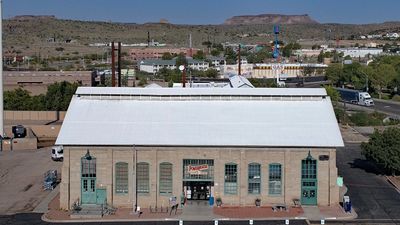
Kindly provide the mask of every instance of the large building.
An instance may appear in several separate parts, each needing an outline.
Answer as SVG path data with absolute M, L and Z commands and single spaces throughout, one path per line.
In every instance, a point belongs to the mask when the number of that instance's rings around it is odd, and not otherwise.
M 5 90 L 13 90 L 17 88 L 22 88 L 29 91 L 34 95 L 45 94 L 49 85 L 59 82 L 66 81 L 72 83 L 76 82 L 81 84 L 83 86 L 94 86 L 94 79 L 93 75 L 91 71 L 4 71 L 4 84 Z
M 166 48 L 154 47 L 151 47 L 147 48 L 133 48 L 129 50 L 129 55 L 131 60 L 136 61 L 151 59 L 161 59 L 164 53 L 169 53 L 173 55 L 177 55 L 181 53 L 182 53 L 186 56 L 191 56 L 194 54 L 196 54 L 199 49 L 181 48 Z
M 325 70 L 329 67 L 325 64 L 313 64 L 291 63 L 270 63 L 266 64 L 264 63 L 262 64 L 255 64 L 252 75 L 253 78 L 276 78 L 277 74 L 281 78 L 290 78 L 306 76 L 312 76 L 321 75 L 325 74 Z
M 137 205 L 143 207 L 168 206 L 171 199 L 205 200 L 211 197 L 221 198 L 224 205 L 254 205 L 255 198 L 260 198 L 263 206 L 277 203 L 291 205 L 294 199 L 299 199 L 303 205 L 330 205 L 339 203 L 339 188 L 337 184 L 336 147 L 342 147 L 343 143 L 331 102 L 324 89 L 319 89 L 209 88 L 202 89 L 184 88 L 177 89 L 165 88 L 101 88 L 79 87 L 72 100 L 56 143 L 64 146 L 64 157 L 60 195 L 61 208 L 69 209 L 74 202 L 78 201 L 82 204 L 101 204 L 105 201 L 117 207 L 130 207 Z
M 150 59 L 146 60 L 143 60 L 139 62 L 138 61 L 138 66 L 139 70 L 145 72 L 154 74 L 158 72 L 159 70 L 163 68 L 170 69 L 172 70 L 177 69 L 176 63 L 176 59 L 169 60 L 155 59 Z M 191 58 L 187 58 L 187 63 L 189 68 L 196 70 L 204 71 L 208 69 L 209 69 L 209 63 L 205 61 L 201 60 L 196 60 Z
M 342 53 L 343 53 L 344 56 L 349 56 L 352 58 L 364 58 L 370 56 L 377 56 L 383 53 L 383 49 L 379 48 L 339 48 L 341 49 L 336 49 L 337 52 Z

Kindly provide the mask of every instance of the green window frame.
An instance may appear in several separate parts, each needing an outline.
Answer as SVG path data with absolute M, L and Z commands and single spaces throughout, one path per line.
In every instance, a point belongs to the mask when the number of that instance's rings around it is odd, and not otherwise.
M 96 158 L 91 158 L 90 160 L 85 158 L 81 158 L 81 177 L 84 178 L 96 178 Z
M 224 193 L 227 194 L 236 195 L 238 186 L 237 183 L 238 182 L 237 175 L 237 164 L 229 163 L 225 165 L 224 189 Z
M 261 165 L 257 163 L 250 163 L 248 166 L 248 194 L 260 194 L 261 192 Z
M 269 195 L 281 195 L 282 193 L 282 168 L 281 164 L 275 163 L 271 164 L 269 164 Z
M 302 160 L 302 179 L 317 179 L 317 161 L 311 158 L 304 160 Z
M 117 162 L 115 166 L 115 193 L 120 194 L 127 194 L 128 192 L 129 187 L 128 178 L 128 163 L 124 162 Z
M 141 162 L 137 164 L 137 192 L 140 193 L 144 193 L 146 194 L 150 192 L 149 177 L 149 163 Z
M 160 163 L 159 170 L 159 193 L 163 195 L 171 195 L 173 190 L 173 178 L 172 176 L 173 166 L 171 163 L 165 162 L 164 163 Z

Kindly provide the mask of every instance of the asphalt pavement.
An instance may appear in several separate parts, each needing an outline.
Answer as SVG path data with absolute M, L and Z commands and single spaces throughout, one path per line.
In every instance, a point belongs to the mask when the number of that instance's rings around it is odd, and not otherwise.
M 373 108 L 379 111 L 385 112 L 391 114 L 399 115 L 400 117 L 400 103 L 396 102 L 385 101 L 374 99 L 374 104 Z
M 361 154 L 361 149 L 359 144 L 355 144 L 345 143 L 346 147 L 337 149 L 337 162 L 338 172 L 340 176 L 343 176 L 345 185 L 348 187 L 348 193 L 345 195 L 349 195 L 353 206 L 358 215 L 358 219 L 388 219 L 386 220 L 400 219 L 400 194 L 386 179 L 382 170 L 373 163 L 365 159 Z
M 67 224 L 82 225 L 94 224 L 109 225 L 129 225 L 127 224 L 134 225 L 179 225 L 179 221 L 148 221 L 126 222 L 84 222 L 86 223 L 79 222 L 57 223 L 49 223 L 41 220 L 42 214 L 34 213 L 24 213 L 22 214 L 8 215 L 4 216 L 0 216 L 0 225 L 63 225 Z M 285 220 L 267 220 L 269 221 L 254 220 L 253 223 L 255 225 L 274 225 L 285 224 Z M 226 220 L 218 221 L 218 225 L 249 225 L 249 221 L 247 220 L 242 221 Z M 183 221 L 183 225 L 215 225 L 215 221 Z M 290 225 L 307 225 L 307 222 L 304 220 L 290 220 Z

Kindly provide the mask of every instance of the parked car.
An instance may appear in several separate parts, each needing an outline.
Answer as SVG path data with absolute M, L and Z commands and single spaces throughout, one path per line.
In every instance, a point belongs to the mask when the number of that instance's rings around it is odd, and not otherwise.
M 63 161 L 63 146 L 59 145 L 55 146 L 53 146 L 51 152 L 51 158 L 55 161 Z

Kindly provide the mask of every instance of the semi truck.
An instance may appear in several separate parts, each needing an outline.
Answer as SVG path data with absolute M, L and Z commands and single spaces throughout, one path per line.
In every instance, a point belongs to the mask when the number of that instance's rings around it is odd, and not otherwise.
M 349 103 L 366 106 L 373 106 L 374 104 L 373 100 L 369 94 L 368 92 L 364 92 L 362 91 L 349 89 L 341 88 L 336 88 L 336 89 L 339 93 L 343 102 Z

